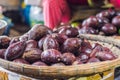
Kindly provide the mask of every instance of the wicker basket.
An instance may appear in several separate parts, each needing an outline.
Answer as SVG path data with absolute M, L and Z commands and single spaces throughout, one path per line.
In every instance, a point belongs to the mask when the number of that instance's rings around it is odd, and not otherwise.
M 58 66 L 60 67 L 54 66 L 34 66 L 23 64 L 19 64 L 12 62 L 1 59 L 0 60 L 0 66 L 6 69 L 14 72 L 20 74 L 30 77 L 43 80 L 43 78 L 47 78 L 47 80 L 49 80 L 55 78 L 59 78 L 57 79 L 63 78 L 67 79 L 68 78 L 75 77 L 79 77 L 86 76 L 98 73 L 102 73 L 102 72 L 110 70 L 115 68 L 119 66 L 120 66 L 120 52 L 119 54 L 120 50 L 119 51 L 120 44 L 120 40 L 112 39 L 114 38 L 100 36 L 92 35 L 87 35 L 83 34 L 85 35 L 80 35 L 79 37 L 88 39 L 89 41 L 95 43 L 93 42 L 97 42 L 103 45 L 104 46 L 106 46 L 112 50 L 115 54 L 119 56 L 117 59 L 111 61 L 107 61 L 92 63 L 84 64 L 73 66 Z

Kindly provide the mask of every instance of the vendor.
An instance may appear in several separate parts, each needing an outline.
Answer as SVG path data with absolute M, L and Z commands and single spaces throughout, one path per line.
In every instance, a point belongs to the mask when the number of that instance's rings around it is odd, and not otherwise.
M 67 23 L 70 21 L 71 17 L 71 13 L 69 5 L 88 5 L 93 6 L 93 3 L 98 5 L 99 4 L 103 3 L 105 0 L 43 0 L 42 4 L 43 8 L 44 19 L 45 25 L 52 29 L 53 29 L 62 23 L 66 24 Z M 112 4 L 113 2 L 115 6 L 116 5 L 117 7 L 120 6 L 120 1 L 118 0 L 111 0 Z M 106 1 L 110 1 L 110 0 L 106 0 Z

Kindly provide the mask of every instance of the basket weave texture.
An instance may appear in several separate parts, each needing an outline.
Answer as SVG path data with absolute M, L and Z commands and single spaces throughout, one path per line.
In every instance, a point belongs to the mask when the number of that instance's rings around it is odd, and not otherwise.
M 23 64 L 19 64 L 12 62 L 1 59 L 0 60 L 0 66 L 6 69 L 17 73 L 20 74 L 34 78 L 38 79 L 49 78 L 50 78 L 49 80 L 53 78 L 67 78 L 65 79 L 72 77 L 79 77 L 86 76 L 98 73 L 101 73 L 105 71 L 113 69 L 120 66 L 120 48 L 119 50 L 120 44 L 120 40 L 115 39 L 110 37 L 106 37 L 95 35 L 91 35 L 83 34 L 85 35 L 80 35 L 77 37 L 84 38 L 90 40 L 90 42 L 96 43 L 97 42 L 109 48 L 117 55 L 118 55 L 118 58 L 114 60 L 110 61 L 106 61 L 93 63 L 84 64 L 71 66 L 58 66 L 60 67 L 56 66 L 34 66 Z

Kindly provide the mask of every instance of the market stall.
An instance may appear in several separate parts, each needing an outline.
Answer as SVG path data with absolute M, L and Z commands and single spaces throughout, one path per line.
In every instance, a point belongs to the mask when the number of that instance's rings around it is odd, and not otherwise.
M 3 0 L 5 1 L 1 1 L 0 12 L 0 80 L 119 80 L 120 78 L 120 36 L 119 38 L 120 32 L 120 9 L 119 0 L 105 0 L 101 1 L 97 0 L 78 0 L 80 1 L 74 0 L 70 0 L 66 1 L 62 0 L 54 1 L 56 0 L 45 0 L 47 1 L 39 0 L 23 0 L 17 1 L 15 0 L 10 2 L 7 0 Z

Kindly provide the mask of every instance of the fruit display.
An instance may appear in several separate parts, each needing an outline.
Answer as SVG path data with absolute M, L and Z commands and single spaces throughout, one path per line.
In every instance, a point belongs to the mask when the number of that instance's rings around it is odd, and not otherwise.
M 48 34 L 52 33 L 52 32 L 48 27 L 44 26 L 42 26 L 38 24 L 39 25 L 36 25 L 29 31 L 27 35 L 28 35 L 28 39 L 38 40 L 45 35 Z M 25 37 L 26 37 L 26 36 L 25 35 Z
M 24 59 L 31 63 L 35 62 L 36 61 L 41 59 L 41 55 L 42 51 L 36 48 L 31 48 L 31 50 L 25 51 L 22 57 Z
M 120 35 L 120 15 L 119 14 L 120 12 L 117 11 L 113 9 L 110 9 L 102 11 L 95 15 L 93 15 L 84 20 L 83 20 L 82 24 L 82 28 L 79 29 L 79 34 L 87 34 L 85 33 L 90 34 L 96 34 L 103 35 L 107 36 Z
M 27 44 L 23 41 L 18 41 L 20 42 L 17 42 L 13 44 L 10 45 L 6 50 L 4 55 L 6 60 L 13 60 L 17 58 L 21 57 L 25 49 L 26 45 Z
M 47 66 L 44 62 L 38 61 L 36 62 L 35 62 L 31 65 L 38 66 Z
M 43 50 L 52 49 L 54 49 L 59 50 L 59 45 L 56 39 L 55 39 L 51 37 L 47 36 L 44 40 L 43 45 Z
M 21 58 L 13 60 L 13 62 L 23 64 L 28 64 L 30 63 L 25 60 Z
M 9 38 L 10 37 L 1 36 L 0 39 L 1 43 L 0 48 L 0 58 L 14 62 L 14 63 L 27 64 L 35 66 L 62 66 L 77 65 L 91 63 L 104 61 L 116 59 L 117 57 L 110 49 L 96 42 L 97 43 L 91 43 L 91 42 L 87 40 L 82 38 L 82 39 L 77 37 L 80 28 L 77 27 L 77 28 L 69 26 L 60 27 L 58 30 L 53 30 L 53 31 L 49 29 L 46 26 L 38 24 L 33 27 L 33 28 L 23 35 L 19 37 Z M 91 17 L 92 22 L 89 22 L 89 20 L 85 21 L 87 22 L 87 25 L 91 26 L 91 32 L 95 32 L 92 29 L 96 28 L 99 23 L 96 17 Z M 106 31 L 108 30 L 104 28 L 103 27 L 103 31 L 107 32 L 109 35 L 109 33 L 113 34 L 115 33 L 117 29 L 112 27 L 114 27 L 114 25 L 107 23 L 106 27 L 107 26 L 111 25 L 110 26 L 109 30 L 114 30 L 112 31 Z M 95 24 L 91 23 L 93 22 L 97 24 Z M 90 27 L 86 27 L 88 28 Z
M 12 39 L 6 36 L 0 36 L 0 49 L 3 48 L 7 48 L 9 45 L 9 43 L 11 40 Z
M 29 40 L 27 41 L 26 42 L 26 46 L 25 51 L 31 50 L 31 48 L 37 48 L 37 41 L 33 40 Z

